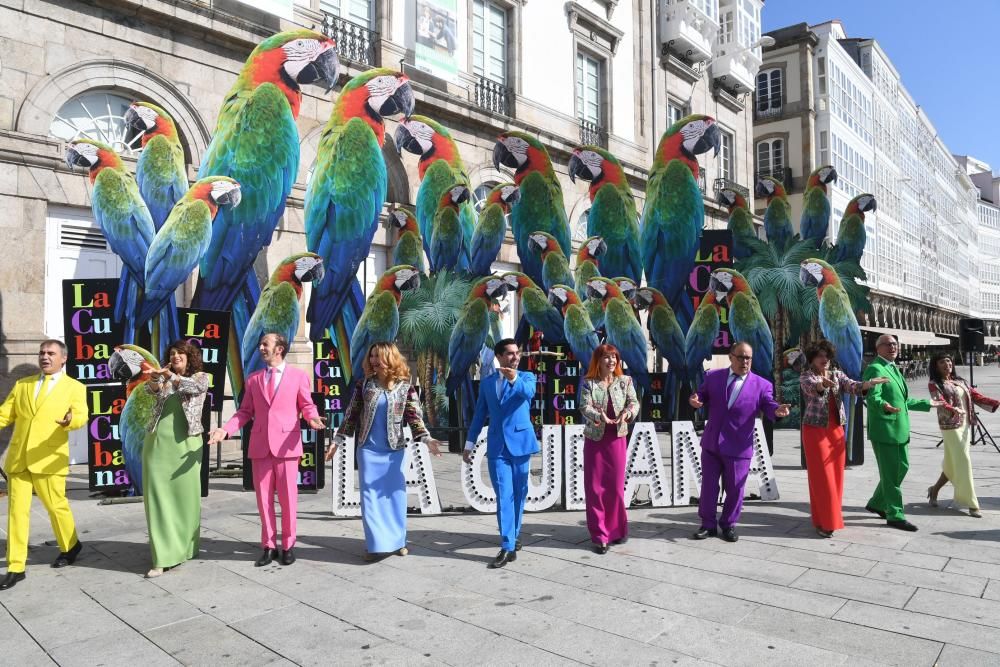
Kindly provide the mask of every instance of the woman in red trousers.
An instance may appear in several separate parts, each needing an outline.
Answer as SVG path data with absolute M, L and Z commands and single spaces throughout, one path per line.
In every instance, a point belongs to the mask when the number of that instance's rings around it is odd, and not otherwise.
M 817 533 L 824 538 L 832 537 L 834 531 L 843 528 L 842 510 L 843 483 L 846 449 L 845 432 L 846 416 L 842 399 L 843 394 L 855 395 L 866 392 L 873 385 L 888 382 L 888 378 L 877 378 L 864 382 L 852 381 L 842 370 L 830 368 L 836 353 L 834 345 L 826 340 L 821 340 L 806 349 L 807 368 L 800 377 L 800 384 L 805 403 L 802 415 L 802 441 L 806 460 L 812 521 Z
M 584 442 L 584 475 L 587 523 L 595 553 L 606 554 L 610 544 L 620 544 L 627 540 L 627 518 L 624 491 L 628 425 L 636 416 L 639 408 L 635 390 L 631 378 L 622 373 L 619 350 L 610 344 L 598 345 L 594 351 L 580 391 L 581 413 L 585 419 Z

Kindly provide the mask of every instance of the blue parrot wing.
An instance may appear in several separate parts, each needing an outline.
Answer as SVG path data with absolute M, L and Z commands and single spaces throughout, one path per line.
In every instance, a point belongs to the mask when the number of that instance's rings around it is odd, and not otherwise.
M 818 318 L 822 334 L 835 345 L 837 352 L 837 361 L 846 374 L 853 380 L 860 380 L 863 351 L 863 345 L 861 331 L 850 305 L 849 298 L 842 288 L 829 284 L 824 290 L 820 300 Z

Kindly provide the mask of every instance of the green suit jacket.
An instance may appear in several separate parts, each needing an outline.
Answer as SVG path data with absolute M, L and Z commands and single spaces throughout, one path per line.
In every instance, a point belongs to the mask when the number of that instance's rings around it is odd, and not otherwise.
M 876 357 L 867 367 L 862 375 L 864 381 L 879 377 L 888 377 L 891 382 L 872 386 L 866 397 L 868 412 L 868 435 L 871 442 L 902 444 L 908 443 L 910 439 L 909 410 L 930 412 L 930 400 L 909 398 L 907 385 L 897 367 L 880 357 Z M 882 406 L 887 403 L 900 411 L 896 413 L 887 414 Z

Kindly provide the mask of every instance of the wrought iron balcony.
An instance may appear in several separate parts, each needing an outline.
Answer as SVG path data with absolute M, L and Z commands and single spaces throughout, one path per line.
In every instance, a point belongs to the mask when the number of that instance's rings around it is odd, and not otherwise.
M 755 183 L 764 177 L 770 177 L 780 181 L 784 185 L 786 192 L 791 192 L 793 184 L 792 172 L 791 168 L 785 167 L 786 168 L 779 167 L 768 170 L 755 172 Z
M 475 101 L 476 105 L 488 111 L 513 118 L 513 95 L 511 89 L 499 83 L 477 75 L 475 87 Z
M 377 46 L 379 42 L 378 32 L 331 14 L 324 13 L 324 22 L 323 29 L 325 34 L 336 41 L 338 58 L 342 61 L 349 61 L 365 67 L 378 67 L 378 61 Z
M 782 115 L 782 107 L 780 106 L 771 106 L 765 109 L 761 109 L 755 105 L 754 115 L 755 119 L 765 120 L 777 118 Z
M 606 149 L 608 145 L 608 131 L 600 125 L 580 118 L 580 137 L 582 145 L 595 145 Z
M 722 189 L 728 189 L 738 193 L 748 200 L 750 199 L 750 193 L 747 188 L 727 178 L 715 178 L 713 186 L 713 192 L 717 195 Z

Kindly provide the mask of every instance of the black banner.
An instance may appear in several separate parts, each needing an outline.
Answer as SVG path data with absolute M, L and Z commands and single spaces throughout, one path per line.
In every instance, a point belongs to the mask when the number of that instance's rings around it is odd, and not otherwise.
M 125 388 L 121 383 L 98 386 L 87 386 L 87 400 L 89 415 L 87 428 L 88 442 L 88 481 L 90 490 L 107 492 L 124 491 L 130 486 L 130 480 L 126 470 L 123 451 L 119 435 L 119 420 L 125 404 Z
M 209 375 L 210 381 L 206 402 L 210 411 L 221 411 L 223 407 L 226 374 L 227 370 L 230 317 L 229 312 L 183 308 L 177 308 L 181 338 L 201 348 L 203 371 Z
M 73 279 L 62 281 L 62 297 L 65 341 L 68 348 L 67 375 L 85 384 L 97 384 L 113 382 L 108 367 L 108 360 L 114 351 L 114 347 L 123 341 L 124 325 L 114 322 L 114 309 L 119 279 Z
M 573 355 L 568 345 L 556 345 L 543 348 L 563 356 L 542 356 L 539 363 L 545 367 L 541 370 L 545 376 L 545 398 L 544 423 L 551 425 L 570 425 L 583 423 L 580 415 L 578 397 L 579 386 L 582 375 L 585 371 Z
M 732 233 L 728 230 L 704 230 L 700 242 L 699 250 L 695 260 L 695 265 L 691 273 L 687 289 L 696 311 L 708 289 L 711 273 L 718 268 L 733 268 L 732 245 Z M 728 323 L 728 307 L 724 304 L 719 304 L 720 331 L 713 346 L 713 354 L 728 354 L 728 350 L 732 343 Z

